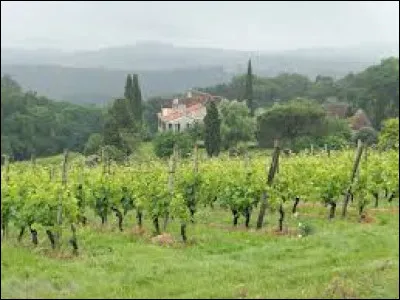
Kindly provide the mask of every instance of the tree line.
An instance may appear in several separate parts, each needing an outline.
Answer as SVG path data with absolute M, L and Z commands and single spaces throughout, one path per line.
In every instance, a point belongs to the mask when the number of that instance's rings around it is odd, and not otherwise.
M 56 102 L 40 96 L 33 92 L 23 92 L 19 84 L 8 76 L 1 77 L 1 154 L 7 154 L 16 160 L 22 160 L 31 158 L 31 156 L 46 156 L 61 153 L 66 147 L 72 151 L 83 152 L 85 143 L 92 132 L 100 132 L 103 125 L 104 118 L 102 110 L 93 106 L 87 106 L 79 105 L 63 102 Z
M 60 153 L 65 148 L 83 153 L 87 155 L 99 153 L 100 148 L 105 147 L 116 157 L 125 157 L 134 152 L 141 141 L 154 139 L 155 151 L 158 156 L 167 156 L 172 150 L 171 145 L 176 143 L 189 150 L 196 141 L 203 141 L 210 155 L 218 155 L 219 151 L 237 148 L 243 142 L 253 142 L 262 147 L 270 147 L 274 138 L 279 138 L 292 148 L 301 148 L 312 144 L 319 145 L 330 144 L 334 147 L 341 147 L 352 141 L 354 134 L 349 127 L 348 121 L 328 117 L 321 105 L 327 102 L 327 98 L 336 97 L 335 101 L 349 104 L 351 113 L 361 107 L 372 121 L 372 127 L 360 133 L 363 138 L 376 142 L 377 132 L 386 119 L 398 118 L 399 108 L 399 89 L 398 58 L 388 58 L 358 74 L 350 74 L 339 80 L 324 76 L 317 76 L 314 82 L 300 74 L 284 74 L 271 78 L 263 78 L 253 74 L 250 59 L 248 63 L 247 74 L 233 78 L 231 83 L 200 89 L 211 94 L 221 96 L 231 100 L 225 100 L 218 104 L 210 103 L 207 108 L 207 115 L 203 124 L 198 124 L 186 132 L 178 135 L 171 133 L 157 134 L 157 113 L 171 100 L 159 97 L 143 101 L 138 74 L 127 75 L 124 91 L 124 97 L 112 100 L 105 109 L 52 101 L 33 92 L 23 92 L 20 86 L 8 76 L 2 77 L 1 120 L 2 124 L 2 154 L 9 154 L 16 159 L 27 159 L 33 154 L 42 156 Z

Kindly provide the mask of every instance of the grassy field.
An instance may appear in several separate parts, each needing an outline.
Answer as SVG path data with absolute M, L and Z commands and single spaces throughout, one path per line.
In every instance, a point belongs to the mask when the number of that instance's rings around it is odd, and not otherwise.
M 199 211 L 196 224 L 188 226 L 189 241 L 186 246 L 180 242 L 178 223 L 172 221 L 162 241 L 157 242 L 151 236 L 151 226 L 147 218 L 144 233 L 134 228 L 134 219 L 127 220 L 125 232 L 117 232 L 114 219 L 106 226 L 95 225 L 85 228 L 79 228 L 80 255 L 73 258 L 69 249 L 53 252 L 43 231 L 39 231 L 39 245 L 34 249 L 26 235 L 21 246 L 16 243 L 17 230 L 13 230 L 2 244 L 1 267 L 1 298 L 8 298 L 215 298 L 399 298 L 399 215 L 398 204 L 376 210 L 369 208 L 366 222 L 359 223 L 353 207 L 347 220 L 335 219 L 331 221 L 326 220 L 327 210 L 323 207 L 300 206 L 299 217 L 287 216 L 285 234 L 276 233 L 277 215 L 268 214 L 265 230 L 257 232 L 253 229 L 246 230 L 241 223 L 235 230 L 231 225 L 230 214 L 219 209 Z M 297 230 L 299 221 L 313 226 L 313 234 L 299 238 Z M 255 217 L 253 214 L 251 225 L 254 229 Z

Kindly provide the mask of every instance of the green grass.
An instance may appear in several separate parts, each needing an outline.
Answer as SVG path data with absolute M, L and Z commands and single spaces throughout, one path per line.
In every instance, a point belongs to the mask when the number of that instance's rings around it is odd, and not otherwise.
M 34 248 L 26 235 L 21 246 L 16 243 L 17 230 L 12 230 L 6 240 L 2 242 L 1 270 L 1 298 L 8 298 L 223 298 L 399 298 L 399 222 L 398 205 L 391 211 L 367 211 L 372 218 L 372 223 L 358 223 L 354 208 L 350 209 L 347 220 L 335 219 L 331 221 L 326 220 L 327 208 L 302 206 L 298 219 L 288 215 L 285 224 L 293 234 L 277 235 L 274 231 L 277 226 L 277 213 L 267 215 L 266 231 L 245 230 L 241 224 L 237 229 L 232 229 L 230 214 L 218 209 L 212 210 L 206 209 L 199 211 L 196 224 L 188 226 L 189 245 L 179 243 L 179 223 L 172 221 L 167 231 L 177 240 L 173 245 L 163 246 L 152 243 L 150 236 L 135 234 L 133 230 L 134 218 L 130 216 L 123 233 L 117 232 L 114 218 L 110 218 L 110 224 L 101 229 L 97 219 L 91 221 L 97 223 L 89 228 L 79 228 L 80 255 L 75 258 L 68 255 L 69 249 L 62 249 L 64 256 L 51 251 L 44 232 L 39 231 L 39 246 Z M 296 231 L 298 222 L 306 222 L 314 228 L 313 234 L 299 239 Z M 153 229 L 146 218 L 145 227 L 148 232 Z M 253 228 L 257 215 L 252 215 Z M 64 230 L 64 241 L 69 233 Z

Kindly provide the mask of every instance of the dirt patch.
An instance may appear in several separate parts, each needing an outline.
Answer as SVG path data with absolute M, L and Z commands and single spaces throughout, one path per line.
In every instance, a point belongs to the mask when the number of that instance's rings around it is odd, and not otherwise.
M 128 232 L 131 234 L 140 236 L 144 236 L 149 234 L 147 230 L 143 227 L 135 226 Z
M 244 232 L 249 231 L 252 229 L 250 228 L 246 228 L 245 225 L 240 225 L 236 226 L 224 224 L 212 223 L 210 223 L 206 225 L 212 227 L 226 230 L 231 231 L 239 231 Z
M 297 207 L 299 208 L 304 207 L 309 207 L 313 208 L 316 207 L 321 207 L 323 206 L 319 203 L 315 202 L 302 202 L 300 201 Z
M 399 214 L 399 208 L 397 207 L 392 207 L 390 208 L 371 208 L 370 210 L 374 212 L 387 212 L 393 214 Z
M 163 233 L 154 237 L 150 239 L 153 244 L 156 244 L 162 246 L 170 246 L 174 245 L 176 241 L 172 235 L 167 233 Z
M 241 298 L 242 299 L 247 297 L 248 295 L 248 289 L 242 284 L 237 287 L 237 294 L 238 298 Z
M 362 223 L 366 224 L 375 223 L 376 221 L 374 217 L 373 219 L 373 217 L 369 215 L 363 214 L 360 219 L 360 223 Z
M 41 251 L 46 257 L 59 260 L 70 260 L 75 259 L 79 257 L 79 252 L 77 256 L 72 253 L 72 249 L 70 252 L 62 250 L 43 249 L 43 251 Z
M 283 230 L 281 231 L 278 229 L 273 229 L 269 231 L 269 233 L 275 236 L 296 236 L 300 233 L 299 232 L 297 229 L 293 228 L 283 228 Z
M 342 299 L 358 299 L 354 290 L 350 285 L 350 283 L 346 281 L 341 278 L 336 277 L 331 280 L 324 292 L 323 298 L 336 298 L 338 297 Z

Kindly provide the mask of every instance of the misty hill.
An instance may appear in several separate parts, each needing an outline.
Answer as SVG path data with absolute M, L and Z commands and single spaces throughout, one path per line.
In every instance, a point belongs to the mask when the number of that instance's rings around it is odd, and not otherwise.
M 51 98 L 75 102 L 101 102 L 122 95 L 124 82 L 127 73 L 139 73 L 144 96 L 170 95 L 195 86 L 204 87 L 229 81 L 233 75 L 245 72 L 248 58 L 252 58 L 254 72 L 260 76 L 275 76 L 283 72 L 303 74 L 313 79 L 318 75 L 327 75 L 335 78 L 342 77 L 351 72 L 359 72 L 371 65 L 379 62 L 383 57 L 398 56 L 398 45 L 364 45 L 357 47 L 340 49 L 328 48 L 301 49 L 276 53 L 268 52 L 257 52 L 204 48 L 188 48 L 154 42 L 149 42 L 128 46 L 108 48 L 91 51 L 64 52 L 56 50 L 30 50 L 1 48 L 1 74 L 11 74 L 25 89 L 32 89 Z
M 273 72 L 282 72 L 284 68 L 299 69 L 302 74 L 314 77 L 319 73 L 330 70 L 339 74 L 323 74 L 321 75 L 343 76 L 343 68 L 347 73 L 355 67 L 363 69 L 367 66 L 380 61 L 383 57 L 398 56 L 398 44 L 367 44 L 349 48 L 314 48 L 275 52 L 226 50 L 222 49 L 178 47 L 171 44 L 155 42 L 143 42 L 130 46 L 112 47 L 89 51 L 64 52 L 60 50 L 48 49 L 29 50 L 8 48 L 1 48 L 1 64 L 27 64 L 34 65 L 51 64 L 71 67 L 88 68 L 99 68 L 127 70 L 131 69 L 142 70 L 162 70 L 218 66 L 222 66 L 228 71 L 238 72 L 245 68 L 246 62 L 250 57 L 257 62 L 257 71 L 262 73 L 266 72 L 271 76 L 278 75 Z M 309 69 L 305 66 L 310 63 L 314 63 Z
M 44 95 L 53 99 L 62 100 L 77 103 L 103 103 L 117 97 L 123 96 L 125 80 L 128 73 L 138 72 L 143 96 L 148 97 L 158 95 L 169 95 L 180 92 L 198 85 L 203 86 L 209 86 L 221 82 L 226 82 L 231 76 L 223 72 L 222 67 L 151 71 L 119 70 L 112 70 L 88 68 L 75 68 L 56 66 L 42 65 L 38 66 L 32 65 L 1 65 L 1 75 L 7 74 L 20 83 L 24 89 L 37 91 L 39 95 Z

